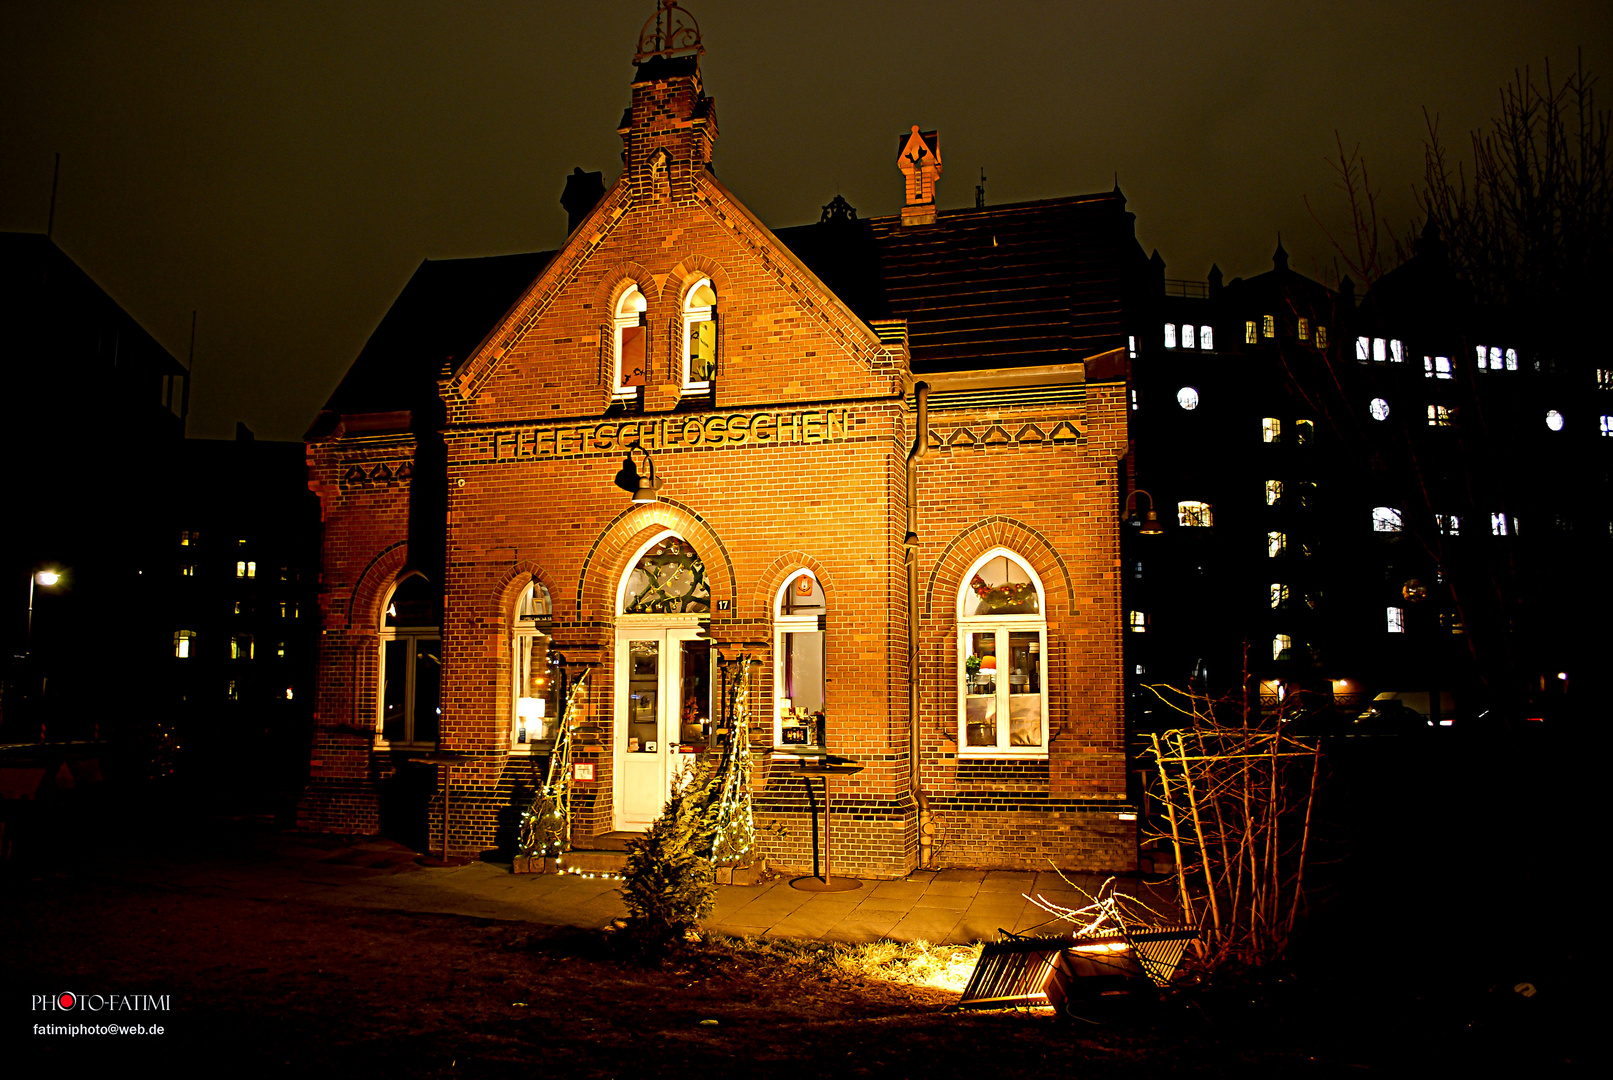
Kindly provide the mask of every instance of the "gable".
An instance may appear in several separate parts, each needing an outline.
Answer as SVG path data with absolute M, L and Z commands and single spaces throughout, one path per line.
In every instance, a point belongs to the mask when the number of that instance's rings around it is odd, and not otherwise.
M 695 282 L 709 278 L 717 295 L 718 369 L 716 407 L 860 396 L 890 396 L 900 391 L 901 356 L 881 343 L 875 332 L 708 172 L 701 171 L 678 196 L 650 185 L 633 186 L 624 175 L 448 381 L 444 391 L 451 409 L 481 421 L 551 414 L 590 415 L 608 409 L 614 384 L 614 303 L 628 286 L 636 286 L 647 300 L 647 411 L 674 408 L 682 391 L 682 302 Z

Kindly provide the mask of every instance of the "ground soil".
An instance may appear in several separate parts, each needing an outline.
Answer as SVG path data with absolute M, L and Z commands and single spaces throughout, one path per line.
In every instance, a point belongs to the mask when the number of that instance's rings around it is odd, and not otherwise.
M 648 965 L 622 958 L 607 934 L 440 915 L 349 909 L 298 901 L 245 900 L 100 876 L 87 867 L 40 872 L 11 868 L 0 913 L 0 965 L 5 971 L 3 1030 L 9 1064 L 32 1063 L 71 1077 L 90 1068 L 162 1067 L 170 1075 L 484 1077 L 615 1077 L 766 1074 L 910 1076 L 1359 1075 L 1361 1070 L 1487 1074 L 1508 1059 L 1531 1072 L 1570 1064 L 1574 1052 L 1557 1022 L 1514 993 L 1463 992 L 1425 998 L 1389 966 L 1369 995 L 1264 976 L 1144 1008 L 1064 1021 L 1042 1012 L 944 1013 L 953 993 L 837 974 L 801 953 L 711 941 Z M 170 995 L 171 1011 L 159 1017 L 128 1015 L 127 1020 L 165 1023 L 162 1036 L 51 1037 L 31 1035 L 32 1024 L 52 1018 L 28 1009 L 30 994 L 112 989 Z

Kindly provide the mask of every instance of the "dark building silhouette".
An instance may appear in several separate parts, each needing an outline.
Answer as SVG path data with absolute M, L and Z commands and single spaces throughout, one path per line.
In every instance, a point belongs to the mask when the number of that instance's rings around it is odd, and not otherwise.
M 1426 232 L 1411 259 L 1379 281 L 1359 302 L 1348 278 L 1336 292 L 1292 270 L 1279 244 L 1271 272 L 1223 284 L 1218 269 L 1204 282 L 1167 281 L 1156 263 L 1157 319 L 1133 368 L 1136 481 L 1156 498 L 1165 534 L 1148 538 L 1129 528 L 1126 544 L 1129 696 L 1133 723 L 1156 724 L 1170 718 L 1144 684 L 1161 683 L 1237 696 L 1245 664 L 1261 709 L 1328 707 L 1353 717 L 1381 692 L 1429 693 L 1429 721 L 1521 721 L 1565 710 L 1575 673 L 1589 674 L 1595 638 L 1584 616 L 1607 597 L 1609 372 L 1558 326 L 1550 341 L 1525 313 L 1498 313 L 1477 307 L 1451 272 L 1438 236 Z

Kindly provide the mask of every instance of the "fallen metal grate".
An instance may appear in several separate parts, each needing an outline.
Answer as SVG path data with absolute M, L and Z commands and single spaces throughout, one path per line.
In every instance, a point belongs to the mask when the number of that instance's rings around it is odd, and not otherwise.
M 1048 1004 L 1045 989 L 1057 957 L 1070 944 L 1067 938 L 1010 938 L 1006 940 L 985 944 L 974 971 L 955 1008 L 1009 1008 L 1019 1006 L 1041 1006 Z

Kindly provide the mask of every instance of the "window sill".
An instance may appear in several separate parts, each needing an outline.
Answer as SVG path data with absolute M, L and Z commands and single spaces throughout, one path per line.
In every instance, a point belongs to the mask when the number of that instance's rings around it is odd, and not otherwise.
M 1045 747 L 1027 748 L 1016 750 L 993 748 L 967 748 L 960 747 L 956 753 L 957 759 L 974 761 L 989 760 L 1006 761 L 1049 760 L 1049 754 Z

